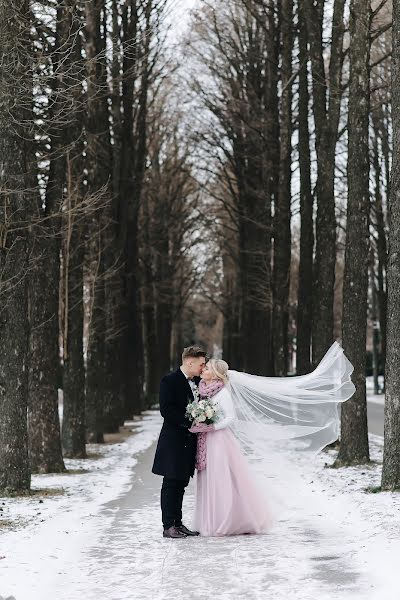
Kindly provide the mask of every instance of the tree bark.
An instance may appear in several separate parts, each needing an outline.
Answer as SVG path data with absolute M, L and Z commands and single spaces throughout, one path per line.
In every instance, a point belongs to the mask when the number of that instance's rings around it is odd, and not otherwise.
M 39 222 L 35 229 L 36 237 L 32 251 L 32 271 L 30 283 L 30 324 L 29 407 L 28 413 L 29 435 L 29 452 L 32 471 L 42 473 L 65 471 L 62 454 L 60 425 L 58 409 L 58 389 L 61 385 L 61 368 L 59 352 L 59 286 L 54 284 L 60 280 L 60 266 L 61 210 L 65 177 L 65 159 L 63 155 L 64 133 L 63 125 L 57 123 L 59 115 L 64 113 L 66 99 L 69 93 L 64 89 L 65 82 L 62 76 L 63 70 L 63 53 L 69 42 L 69 32 L 64 23 L 62 7 L 57 8 L 56 38 L 52 58 L 53 70 L 58 74 L 53 77 L 50 98 L 49 118 L 50 162 L 44 209 L 41 198 L 37 200 Z
M 85 417 L 85 375 L 83 355 L 83 324 L 84 320 L 83 301 L 83 265 L 84 255 L 82 221 L 76 217 L 81 208 L 80 179 L 77 171 L 68 158 L 67 163 L 68 174 L 67 205 L 67 215 L 72 216 L 65 225 L 64 260 L 65 286 L 64 353 L 63 387 L 64 393 L 62 431 L 62 444 L 65 456 L 71 458 L 84 458 L 86 454 Z M 81 160 L 76 155 L 73 160 Z
M 150 212 L 150 194 L 145 191 L 142 201 L 142 222 L 140 225 L 142 236 L 140 245 L 142 253 L 141 260 L 142 283 L 141 288 L 142 296 L 141 296 L 143 332 L 143 345 L 145 364 L 144 374 L 146 401 L 149 405 L 156 403 L 159 384 L 159 379 L 157 371 L 157 346 L 162 340 L 158 338 L 156 330 L 157 298 L 157 293 L 156 288 L 158 281 L 154 272 L 155 268 L 155 264 L 154 254 L 157 254 L 157 248 L 152 247 L 157 239 L 153 232 L 155 226 L 153 213 L 159 208 L 155 206 L 155 210 Z M 155 168 L 157 184 L 160 184 L 158 164 Z M 163 203 L 166 199 L 161 197 L 157 203 Z M 166 232 L 161 231 L 157 233 L 161 235 Z
M 342 405 L 341 416 L 341 437 L 339 453 L 336 461 L 337 465 L 363 464 L 369 461 L 366 391 L 365 371 L 366 367 L 366 331 L 369 251 L 369 213 L 370 209 L 369 190 L 369 104 L 370 0 L 352 0 L 350 8 L 350 77 L 348 127 L 348 194 L 343 304 L 342 337 L 344 351 L 354 367 L 352 378 L 356 388 L 355 393 L 351 399 Z
M 288 369 L 288 349 L 289 295 L 291 252 L 291 182 L 292 120 L 292 59 L 293 37 L 292 31 L 293 11 L 293 0 L 283 0 L 281 4 L 280 18 L 282 63 L 281 68 L 281 80 L 282 90 L 280 109 L 280 150 L 279 187 L 275 207 L 273 230 L 274 240 L 274 260 L 273 283 L 274 296 L 273 317 L 273 343 L 274 373 L 278 376 L 286 376 Z
M 69 0 L 64 17 L 71 35 L 71 51 L 69 55 L 69 68 L 67 78 L 67 87 L 71 95 L 71 124 L 66 135 L 70 145 L 66 161 L 66 209 L 64 213 L 64 271 L 65 279 L 64 294 L 64 359 L 63 380 L 64 400 L 62 430 L 62 444 L 65 457 L 82 458 L 86 456 L 85 435 L 85 375 L 83 351 L 83 263 L 84 259 L 83 224 L 85 220 L 85 213 L 83 204 L 82 177 L 82 89 L 76 82 L 81 80 L 83 69 L 80 42 L 78 31 L 80 24 L 76 0 Z
M 143 181 L 146 151 L 146 124 L 148 84 L 146 66 L 142 66 L 141 79 L 138 75 L 139 60 L 138 56 L 139 16 L 136 4 L 132 3 L 131 10 L 124 9 L 122 20 L 123 38 L 126 48 L 123 60 L 123 70 L 124 74 L 122 102 L 123 110 L 121 165 L 119 191 L 120 213 L 120 242 L 124 266 L 123 279 L 123 301 L 121 307 L 121 320 L 123 324 L 123 333 L 121 337 L 121 354 L 124 366 L 123 376 L 124 382 L 123 419 L 139 413 L 143 407 L 143 392 L 144 372 L 142 326 L 140 311 L 139 272 L 138 220 L 141 190 Z M 145 35 L 145 46 L 142 50 L 145 56 L 148 51 L 151 35 Z M 132 105 L 136 102 L 137 120 L 134 123 Z M 147 2 L 145 11 L 151 10 L 151 3 Z M 139 99 L 136 95 L 135 86 L 139 86 Z
M 234 249 L 230 250 L 228 248 L 222 249 L 223 272 L 224 276 L 223 283 L 224 305 L 224 314 L 223 337 L 222 353 L 223 357 L 230 365 L 234 365 L 234 368 L 239 369 L 243 361 L 240 339 L 240 331 L 241 327 L 240 320 L 241 309 L 240 294 L 240 288 L 238 284 L 238 274 L 237 256 L 239 249 L 237 240 L 234 241 Z M 232 252 L 234 252 L 235 256 L 231 256 Z
M 299 22 L 299 60 L 300 64 L 299 83 L 299 123 L 298 127 L 299 143 L 300 193 L 300 249 L 298 283 L 297 310 L 296 361 L 297 374 L 305 374 L 311 370 L 311 341 L 313 294 L 313 254 L 314 242 L 313 219 L 313 197 L 311 185 L 310 137 L 308 120 L 309 108 L 308 75 L 307 60 L 308 56 L 307 43 L 306 17 L 303 3 L 299 2 L 298 6 Z
M 35 228 L 36 233 L 32 254 L 33 264 L 30 279 L 30 345 L 29 368 L 29 408 L 28 412 L 29 434 L 29 453 L 32 472 L 44 473 L 63 472 L 65 468 L 62 455 L 58 406 L 58 389 L 61 384 L 61 368 L 59 354 L 59 287 L 54 283 L 59 281 L 60 274 L 59 253 L 60 248 L 59 239 L 60 233 L 58 225 L 60 218 L 48 212 L 39 211 L 39 219 L 45 217 L 42 227 L 39 223 Z
M 256 19 L 255 34 L 245 30 L 249 36 L 246 79 L 242 83 L 246 101 L 244 112 L 239 122 L 237 135 L 242 132 L 243 139 L 239 148 L 235 153 L 237 157 L 237 172 L 239 191 L 239 253 L 241 296 L 241 343 L 243 350 L 243 370 L 262 375 L 273 374 L 272 343 L 272 319 L 273 305 L 272 282 L 272 227 L 271 206 L 278 196 L 279 180 L 279 140 L 278 75 L 274 67 L 279 61 L 279 35 L 273 7 L 269 7 L 265 22 L 261 25 Z M 266 55 L 261 49 L 265 41 Z M 243 58 L 238 56 L 239 65 Z
M 112 131 L 113 143 L 111 152 L 112 196 L 110 212 L 110 219 L 105 230 L 105 237 L 107 248 L 107 276 L 105 282 L 106 321 L 104 392 L 104 428 L 106 432 L 114 432 L 118 430 L 122 417 L 124 400 L 126 394 L 123 347 L 124 328 L 122 304 L 123 300 L 123 275 L 124 271 L 120 231 L 121 227 L 120 223 L 122 216 L 120 205 L 121 166 L 122 156 L 122 120 L 120 87 L 121 83 L 121 35 L 119 3 L 113 0 L 111 6 L 111 12 L 108 17 L 112 24 L 112 29 L 109 42 L 112 48 L 111 87 L 110 93 L 111 99 Z
M 380 332 L 381 344 L 381 358 L 383 369 L 385 368 L 386 350 L 387 306 L 387 289 L 386 285 L 387 263 L 387 243 L 385 222 L 383 206 L 380 175 L 381 177 L 381 169 L 379 153 L 378 140 L 379 130 L 373 114 L 372 119 L 374 131 L 373 162 L 375 177 L 374 209 L 376 225 L 377 241 L 376 239 L 377 255 L 377 292 Z
M 316 135 L 317 171 L 317 198 L 316 243 L 314 269 L 312 340 L 312 359 L 314 364 L 318 363 L 333 342 L 333 329 L 334 321 L 333 310 L 336 254 L 336 228 L 334 186 L 335 164 L 335 153 L 340 112 L 342 63 L 343 59 L 343 44 L 344 26 L 343 19 L 345 0 L 335 0 L 333 9 L 331 51 L 329 67 L 329 95 L 323 53 L 323 17 L 325 0 L 318 0 L 315 6 L 310 0 L 306 0 L 307 24 L 309 34 L 313 84 L 313 107 Z
M 105 43 L 101 30 L 102 14 L 104 21 L 105 0 L 93 0 L 86 3 L 86 36 L 85 40 L 87 61 L 87 125 L 86 129 L 87 145 L 86 149 L 88 174 L 87 185 L 87 200 L 94 205 L 94 212 L 88 223 L 88 234 L 86 242 L 86 251 L 91 287 L 91 294 L 88 348 L 86 370 L 86 396 L 85 400 L 87 440 L 91 442 L 100 443 L 104 441 L 105 374 L 107 369 L 105 353 L 106 341 L 106 301 L 105 282 L 107 274 L 106 269 L 106 253 L 110 252 L 111 248 L 106 247 L 106 230 L 109 225 L 111 201 L 109 189 L 109 181 L 111 160 L 110 155 L 110 138 L 108 121 Z
M 0 71 L 2 82 L 0 93 L 0 155 L 1 159 L 0 180 L 0 333 L 0 495 L 28 492 L 30 488 L 30 469 L 28 457 L 27 408 L 28 388 L 28 337 L 29 333 L 28 310 L 28 274 L 30 217 L 33 211 L 32 200 L 28 192 L 26 142 L 27 133 L 22 125 L 26 116 L 23 106 L 31 106 L 31 81 L 27 75 L 29 61 L 28 46 L 26 42 L 29 25 L 25 17 L 30 13 L 26 1 L 12 2 L 0 0 Z
M 392 67 L 392 109 L 393 131 L 393 156 L 389 202 L 389 247 L 387 280 L 388 290 L 387 346 L 385 376 L 386 385 L 384 443 L 384 451 L 382 477 L 382 489 L 391 490 L 400 489 L 400 376 L 398 360 L 400 353 L 400 200 L 400 4 L 399 0 L 393 0 L 393 44 Z

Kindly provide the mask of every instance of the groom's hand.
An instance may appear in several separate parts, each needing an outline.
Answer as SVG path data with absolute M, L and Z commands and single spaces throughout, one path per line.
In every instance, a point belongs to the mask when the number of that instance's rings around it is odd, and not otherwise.
M 192 433 L 198 433 L 205 432 L 214 431 L 215 428 L 213 424 L 209 425 L 203 423 L 199 423 L 199 424 L 193 426 L 188 430 Z

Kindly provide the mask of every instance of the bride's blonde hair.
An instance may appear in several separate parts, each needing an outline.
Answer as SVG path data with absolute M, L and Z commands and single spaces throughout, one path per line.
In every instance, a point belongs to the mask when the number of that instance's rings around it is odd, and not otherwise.
M 212 358 L 206 363 L 211 369 L 216 377 L 224 382 L 224 384 L 227 384 L 229 380 L 227 371 L 228 373 L 229 366 L 227 362 L 221 359 Z

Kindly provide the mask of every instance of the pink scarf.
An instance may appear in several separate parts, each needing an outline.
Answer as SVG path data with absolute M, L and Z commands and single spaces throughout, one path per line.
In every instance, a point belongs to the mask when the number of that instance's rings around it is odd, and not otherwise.
M 197 439 L 196 466 L 198 471 L 206 469 L 207 456 L 206 449 L 206 440 L 207 432 L 199 432 Z M 201 380 L 199 386 L 200 396 L 204 398 L 213 396 L 221 390 L 224 386 L 223 381 L 217 380 L 208 384 L 203 380 Z
M 207 384 L 205 380 L 201 380 L 199 384 L 199 388 L 200 396 L 205 397 L 211 397 L 213 396 L 224 387 L 224 383 L 222 380 L 218 379 L 208 384 Z

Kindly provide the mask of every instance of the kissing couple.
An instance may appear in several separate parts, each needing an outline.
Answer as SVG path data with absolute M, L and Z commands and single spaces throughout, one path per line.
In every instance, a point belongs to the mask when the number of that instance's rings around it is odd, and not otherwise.
M 280 447 L 294 449 L 296 441 L 303 454 L 307 451 L 314 454 L 338 438 L 340 420 L 337 405 L 349 399 L 356 391 L 351 379 L 353 368 L 338 342 L 334 342 L 313 372 L 295 377 L 263 377 L 231 370 L 224 360 L 213 358 L 206 360 L 207 353 L 198 346 L 189 346 L 182 352 L 182 364 L 177 370 L 163 377 L 160 384 L 159 407 L 164 420 L 157 445 L 152 472 L 163 477 L 161 492 L 161 507 L 164 538 L 180 539 L 196 536 L 220 536 L 267 533 L 272 525 L 272 507 L 262 493 L 242 446 L 243 439 L 239 435 L 241 424 L 248 433 L 246 448 L 255 447 L 258 456 L 267 456 L 270 450 L 265 444 L 270 439 L 284 442 Z M 191 529 L 184 525 L 182 519 L 182 506 L 185 490 L 197 470 L 194 514 Z
M 210 358 L 206 363 L 206 352 L 194 345 L 183 349 L 182 364 L 176 371 L 165 376 L 160 383 L 160 411 L 164 421 L 158 442 L 152 472 L 163 477 L 161 493 L 161 506 L 164 538 L 184 538 L 197 535 L 212 536 L 266 532 L 271 524 L 267 504 L 255 486 L 250 469 L 230 426 L 235 418 L 235 412 L 228 384 L 228 365 L 224 360 Z M 192 531 L 182 523 L 182 505 L 185 489 L 195 472 L 197 466 L 197 477 L 195 511 Z M 211 402 L 214 406 L 213 422 L 208 424 L 203 422 L 195 423 L 187 413 L 187 405 L 196 402 Z

